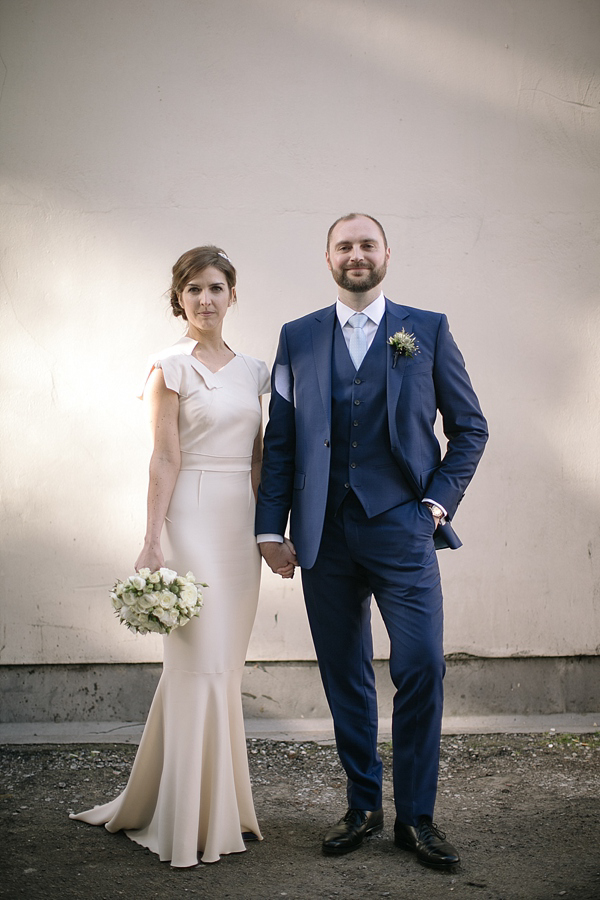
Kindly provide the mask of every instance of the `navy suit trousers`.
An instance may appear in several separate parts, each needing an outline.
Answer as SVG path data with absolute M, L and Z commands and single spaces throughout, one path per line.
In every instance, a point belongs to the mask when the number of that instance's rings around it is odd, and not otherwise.
M 378 710 L 372 657 L 373 651 L 370 617 L 371 594 L 375 597 L 390 639 L 390 674 L 396 689 L 392 719 L 394 792 L 397 818 L 403 823 L 417 825 L 419 815 L 433 815 L 437 785 L 445 666 L 443 654 L 443 615 L 440 577 L 433 541 L 434 521 L 427 507 L 413 499 L 368 520 L 357 497 L 351 491 L 336 514 L 327 512 L 322 539 L 315 566 L 301 571 L 308 616 L 327 699 L 332 713 L 338 751 L 348 778 L 348 807 L 373 810 L 382 807 L 382 765 L 377 749 Z

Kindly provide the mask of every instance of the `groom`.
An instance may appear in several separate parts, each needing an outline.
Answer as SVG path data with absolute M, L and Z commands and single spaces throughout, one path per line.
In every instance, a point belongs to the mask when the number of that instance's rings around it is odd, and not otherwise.
M 432 822 L 437 784 L 443 697 L 442 594 L 435 548 L 461 545 L 450 523 L 479 462 L 487 437 L 486 422 L 444 315 L 395 304 L 385 298 L 380 287 L 391 255 L 382 226 L 371 216 L 353 213 L 336 220 L 328 233 L 326 261 L 339 290 L 336 304 L 283 326 L 272 378 L 272 393 L 255 527 L 263 556 L 273 570 L 289 578 L 294 563 L 301 565 L 304 596 L 324 687 L 333 718 L 338 752 L 348 778 L 346 814 L 324 835 L 323 852 L 338 855 L 358 848 L 365 836 L 382 830 L 382 764 L 377 751 L 378 711 L 373 667 L 370 603 L 374 595 L 390 638 L 390 673 L 396 689 L 392 723 L 396 845 L 412 851 L 426 865 L 444 869 L 459 862 L 459 853 Z M 439 410 L 448 444 L 442 457 L 433 424 Z M 292 544 L 283 539 L 290 511 Z

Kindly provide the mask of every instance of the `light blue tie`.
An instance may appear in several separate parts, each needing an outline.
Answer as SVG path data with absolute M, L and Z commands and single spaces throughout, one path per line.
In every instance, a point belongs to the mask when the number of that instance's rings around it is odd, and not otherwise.
M 348 319 L 348 323 L 352 326 L 352 332 L 350 336 L 349 347 L 349 353 L 356 369 L 358 370 L 367 352 L 367 342 L 364 327 L 369 317 L 362 313 L 355 313 Z

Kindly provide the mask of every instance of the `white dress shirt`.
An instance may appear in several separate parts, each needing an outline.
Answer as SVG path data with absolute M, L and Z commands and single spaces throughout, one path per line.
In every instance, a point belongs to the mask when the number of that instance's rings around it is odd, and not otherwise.
M 367 351 L 370 347 L 375 336 L 378 327 L 385 313 L 385 299 L 382 291 L 379 296 L 368 306 L 360 312 L 367 316 L 367 321 L 362 328 L 365 334 Z M 336 302 L 336 314 L 339 322 L 342 328 L 342 332 L 347 346 L 349 347 L 350 338 L 354 329 L 349 323 L 349 320 L 357 311 L 347 306 L 338 298 Z

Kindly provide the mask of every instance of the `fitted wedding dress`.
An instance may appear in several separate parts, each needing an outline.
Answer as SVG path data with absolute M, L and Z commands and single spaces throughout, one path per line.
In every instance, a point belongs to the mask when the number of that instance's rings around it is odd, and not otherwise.
M 183 574 L 191 569 L 198 581 L 207 582 L 201 615 L 164 638 L 164 667 L 126 789 L 114 801 L 71 817 L 115 831 L 124 830 L 130 838 L 179 868 L 195 865 L 200 850 L 202 862 L 216 862 L 220 855 L 244 851 L 242 832 L 260 833 L 252 801 L 241 700 L 241 678 L 257 604 L 261 561 L 254 534 L 254 500 L 250 479 L 252 448 L 261 421 L 259 395 L 269 390 L 268 369 L 262 361 L 240 354 L 214 374 L 192 355 L 196 342 L 187 336 L 152 359 L 152 367 L 162 367 L 166 386 L 180 395 L 179 423 L 181 466 L 169 508 L 161 542 L 167 566 Z

